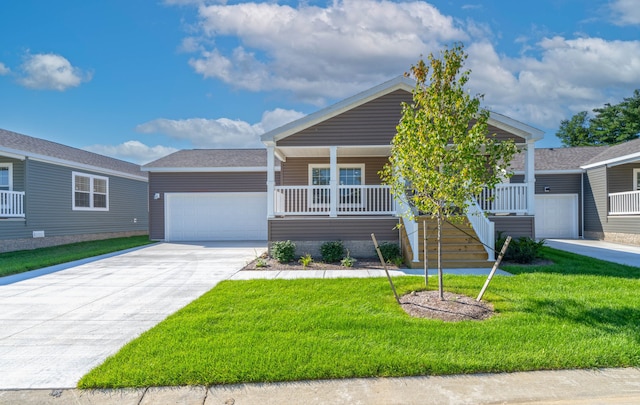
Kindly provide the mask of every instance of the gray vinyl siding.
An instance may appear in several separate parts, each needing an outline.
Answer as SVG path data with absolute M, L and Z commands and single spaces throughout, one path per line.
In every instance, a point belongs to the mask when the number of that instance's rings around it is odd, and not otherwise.
M 150 172 L 149 177 L 149 235 L 152 240 L 164 240 L 165 218 L 165 200 L 164 193 L 229 192 L 267 192 L 266 182 L 267 172 L 238 172 L 214 173 L 210 172 L 184 173 L 156 173 Z M 156 200 L 153 197 L 155 193 L 160 193 L 160 198 Z M 276 172 L 276 178 L 280 177 Z
M 506 235 L 510 235 L 514 238 L 527 237 L 535 238 L 535 220 L 533 216 L 492 216 L 488 218 L 495 224 L 495 232 L 502 232 Z
M 2 239 L 32 238 L 33 231 L 45 231 L 45 236 L 58 236 L 137 231 L 148 231 L 147 182 L 108 175 L 102 173 L 76 169 L 27 159 L 24 163 L 27 180 L 25 190 L 25 219 L 1 221 Z M 72 171 L 88 174 L 97 175 L 109 178 L 109 211 L 73 211 Z
M 608 211 L 608 202 L 606 174 L 606 168 L 603 166 L 587 170 L 584 179 L 585 200 L 584 207 L 584 228 L 585 232 L 596 232 L 600 233 L 604 231 L 604 224 L 606 223 Z
M 334 145 L 338 146 L 351 145 L 389 145 L 396 132 L 396 127 L 401 117 L 401 102 L 412 102 L 412 94 L 403 90 L 399 90 L 368 102 L 320 123 L 312 126 L 277 142 L 277 146 L 321 146 Z
M 627 164 L 611 167 L 607 169 L 607 173 L 608 193 L 614 193 L 632 191 L 633 189 L 633 170 L 639 168 L 640 168 L 640 163 L 633 163 L 631 164 Z
M 371 241 L 371 233 L 375 233 L 377 240 L 399 241 L 399 231 L 393 228 L 398 224 L 398 218 L 389 217 L 381 218 L 324 218 L 295 218 L 273 219 L 269 220 L 268 235 L 270 241 L 292 240 L 297 241 L 328 241 L 332 240 L 353 241 Z
M 289 158 L 281 164 L 282 176 L 283 185 L 309 185 L 309 164 L 324 164 L 329 165 L 329 158 Z M 381 183 L 380 178 L 378 173 L 388 161 L 387 157 L 351 157 L 347 158 L 338 158 L 338 164 L 365 164 L 365 184 L 370 185 L 377 185 Z

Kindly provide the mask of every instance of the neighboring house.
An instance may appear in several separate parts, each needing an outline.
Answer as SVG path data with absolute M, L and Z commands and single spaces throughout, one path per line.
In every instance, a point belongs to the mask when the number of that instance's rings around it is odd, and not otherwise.
M 201 150 L 181 151 L 145 165 L 142 169 L 150 172 L 150 235 L 152 239 L 172 241 L 205 240 L 257 239 L 270 241 L 290 240 L 296 243 L 299 254 L 310 253 L 316 256 L 323 241 L 342 240 L 353 257 L 373 255 L 371 233 L 375 233 L 379 241 L 399 242 L 404 239 L 405 253 L 410 262 L 416 264 L 421 260 L 420 239 L 416 222 L 406 221 L 400 232 L 396 227 L 403 209 L 390 194 L 389 187 L 381 184 L 379 172 L 388 160 L 390 144 L 401 116 L 401 102 L 411 102 L 414 81 L 400 77 L 264 134 L 261 138 L 267 150 Z M 489 120 L 489 131 L 499 139 L 513 139 L 525 152 L 524 184 L 504 184 L 495 190 L 488 190 L 489 195 L 500 195 L 500 205 L 481 200 L 481 205 L 492 212 L 489 222 L 482 214 L 473 216 L 474 227 L 488 245 L 493 246 L 494 228 L 520 236 L 534 236 L 534 143 L 544 135 L 541 131 L 501 115 L 492 113 Z M 484 261 L 492 258 L 492 249 L 488 249 Z M 467 249 L 468 241 L 456 249 Z
M 0 129 L 0 252 L 29 249 L 88 240 L 123 236 L 148 234 L 148 188 L 147 173 L 141 172 L 138 165 L 52 142 Z
M 535 235 L 539 238 L 576 238 L 580 237 L 640 245 L 640 138 L 625 143 L 612 146 L 596 146 L 538 149 L 535 151 L 536 201 Z M 513 162 L 516 174 L 511 181 L 515 183 L 522 181 L 521 171 L 523 166 L 523 158 L 520 153 Z

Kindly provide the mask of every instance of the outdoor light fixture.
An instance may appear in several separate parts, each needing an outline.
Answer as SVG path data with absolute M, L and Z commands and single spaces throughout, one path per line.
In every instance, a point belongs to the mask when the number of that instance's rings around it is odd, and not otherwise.
M 153 200 L 158 200 L 160 197 L 160 193 L 155 193 L 153 198 L 155 199 Z

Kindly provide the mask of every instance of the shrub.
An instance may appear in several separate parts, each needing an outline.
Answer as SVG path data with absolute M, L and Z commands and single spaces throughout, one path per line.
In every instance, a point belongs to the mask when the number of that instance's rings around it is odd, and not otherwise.
M 294 260 L 296 247 L 294 243 L 288 240 L 286 241 L 279 241 L 273 242 L 271 251 L 273 256 L 278 262 L 282 263 L 286 263 L 290 262 Z
M 399 245 L 396 243 L 386 242 L 382 242 L 379 246 L 380 251 L 384 260 L 388 263 L 391 262 L 395 263 L 397 258 L 401 256 Z
M 343 243 L 340 241 L 329 241 L 322 244 L 320 248 L 321 255 L 324 262 L 331 263 L 336 262 L 341 260 L 344 256 L 345 251 Z
M 532 263 L 535 259 L 540 257 L 540 251 L 546 241 L 542 240 L 537 242 L 529 237 L 521 237 L 517 239 L 512 239 L 506 252 L 503 258 L 505 260 L 513 261 L 520 264 L 527 264 Z M 499 232 L 496 242 L 496 250 L 499 251 L 502 247 L 506 240 L 506 236 L 503 236 L 503 232 Z
M 357 260 L 351 257 L 350 256 L 349 252 L 347 249 L 347 254 L 340 262 L 342 266 L 352 268 Z
M 299 259 L 299 263 L 303 265 L 303 268 L 305 268 L 312 263 L 313 263 L 313 259 L 311 255 L 307 253 Z

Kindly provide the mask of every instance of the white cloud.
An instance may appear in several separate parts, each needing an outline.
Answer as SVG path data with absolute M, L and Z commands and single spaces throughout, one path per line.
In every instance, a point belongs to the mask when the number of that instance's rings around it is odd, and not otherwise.
M 623 97 L 628 97 L 633 89 L 640 83 L 640 41 L 607 41 L 600 38 L 589 38 L 567 39 L 560 36 L 540 40 L 535 48 L 541 53 L 537 58 L 525 56 L 513 58 L 498 54 L 490 43 L 482 42 L 470 44 L 468 65 L 472 70 L 470 86 L 474 92 L 484 93 L 486 103 L 491 109 L 544 128 L 556 128 L 561 120 L 579 111 L 596 107 L 610 101 L 619 101 Z
M 640 5 L 637 0 L 614 0 L 610 5 L 613 12 L 613 18 L 615 23 L 619 25 L 640 25 Z
M 443 43 L 467 39 L 465 32 L 456 25 L 453 18 L 442 15 L 434 6 L 422 1 L 401 2 L 362 0 L 337 0 L 324 7 L 314 6 L 302 1 L 296 8 L 269 2 L 265 3 L 219 4 L 199 7 L 201 37 L 199 45 L 205 48 L 189 61 L 194 70 L 206 77 L 215 78 L 242 88 L 256 91 L 280 89 L 292 91 L 301 99 L 318 102 L 324 97 L 346 97 L 370 85 L 377 84 L 402 73 L 423 54 L 439 49 Z M 207 41 L 229 37 L 237 38 L 239 45 L 229 51 L 211 46 Z M 182 49 L 196 49 L 193 39 L 189 39 Z
M 26 87 L 34 89 L 42 89 L 63 91 L 71 87 L 77 87 L 83 82 L 91 80 L 91 74 L 84 72 L 80 69 L 72 66 L 70 62 L 63 56 L 49 53 L 51 54 L 41 54 L 27 55 L 25 60 L 21 67 L 22 71 L 22 75 L 18 82 Z
M 104 155 L 109 156 L 123 160 L 134 162 L 140 164 L 144 164 L 165 156 L 178 150 L 177 149 L 160 145 L 152 146 L 148 146 L 138 141 L 131 140 L 118 145 L 102 145 L 98 144 L 85 147 L 85 150 Z
M 185 140 L 191 143 L 194 148 L 259 148 L 264 147 L 259 137 L 265 132 L 278 127 L 303 116 L 304 114 L 290 110 L 276 109 L 276 110 L 264 112 L 261 122 L 254 124 L 250 124 L 244 121 L 224 118 L 215 119 L 195 118 L 176 120 L 160 118 L 138 125 L 135 130 L 142 133 L 161 133 L 178 140 Z
M 4 63 L 0 62 L 0 76 L 9 74 L 10 73 L 10 69 L 3 64 Z

